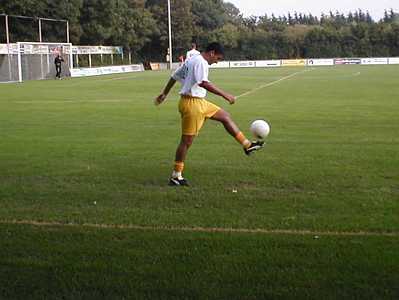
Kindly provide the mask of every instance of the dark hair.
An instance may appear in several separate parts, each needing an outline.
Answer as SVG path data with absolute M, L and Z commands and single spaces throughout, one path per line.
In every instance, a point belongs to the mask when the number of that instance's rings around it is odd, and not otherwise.
M 216 42 L 213 42 L 209 44 L 208 45 L 206 49 L 206 52 L 214 51 L 216 54 L 220 54 L 224 55 L 224 51 L 223 47 L 220 43 Z

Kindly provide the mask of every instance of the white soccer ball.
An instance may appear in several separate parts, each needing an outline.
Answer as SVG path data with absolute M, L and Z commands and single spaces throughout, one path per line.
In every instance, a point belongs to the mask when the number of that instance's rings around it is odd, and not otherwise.
M 250 130 L 253 135 L 257 138 L 259 139 L 263 139 L 267 137 L 269 135 L 270 131 L 270 127 L 268 123 L 264 120 L 257 120 L 253 121 L 250 127 Z

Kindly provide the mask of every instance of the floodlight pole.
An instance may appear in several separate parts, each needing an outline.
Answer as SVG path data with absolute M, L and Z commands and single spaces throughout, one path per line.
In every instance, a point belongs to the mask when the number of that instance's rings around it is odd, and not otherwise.
M 8 65 L 9 77 L 10 82 L 12 79 L 12 73 L 11 62 L 10 51 L 10 47 L 9 28 L 8 19 L 8 15 L 5 15 L 5 22 L 6 32 L 7 50 L 7 54 L 8 52 L 7 59 Z
M 170 0 L 168 0 L 168 18 L 169 36 L 169 56 L 170 70 L 172 70 L 173 61 L 172 46 L 172 38 L 171 21 L 171 9 Z
M 66 31 L 67 37 L 67 43 L 71 42 L 68 40 L 70 39 L 69 32 L 69 22 L 67 19 L 66 24 L 66 29 L 67 33 Z
M 42 42 L 42 29 L 41 22 L 41 18 L 38 19 L 39 31 L 39 42 Z
M 9 37 L 9 30 L 8 19 L 8 15 L 5 15 L 5 20 L 6 32 L 6 36 L 7 44 L 8 46 L 10 42 Z

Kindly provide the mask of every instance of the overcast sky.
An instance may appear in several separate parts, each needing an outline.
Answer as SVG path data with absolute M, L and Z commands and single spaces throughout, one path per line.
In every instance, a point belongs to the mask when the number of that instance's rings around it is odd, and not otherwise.
M 275 1 L 255 0 L 226 0 L 224 1 L 232 3 L 247 17 L 252 15 L 257 16 L 261 16 L 265 14 L 271 15 L 273 12 L 276 16 L 281 15 L 287 15 L 288 12 L 294 13 L 295 11 L 308 14 L 311 13 L 319 17 L 323 11 L 326 15 L 331 9 L 334 13 L 337 10 L 345 14 L 351 11 L 353 12 L 360 8 L 365 12 L 368 10 L 373 19 L 377 21 L 383 17 L 384 9 L 390 10 L 392 8 L 395 12 L 399 12 L 399 0 L 334 0 L 330 1 L 316 0 L 279 0 Z

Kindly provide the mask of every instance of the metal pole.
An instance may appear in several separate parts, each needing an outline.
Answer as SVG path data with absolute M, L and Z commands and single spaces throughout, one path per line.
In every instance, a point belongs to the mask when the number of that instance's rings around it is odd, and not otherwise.
M 74 68 L 73 63 L 73 55 L 72 48 L 72 44 L 70 44 L 69 47 L 69 68 L 70 70 Z
M 21 67 L 22 62 L 21 57 L 21 44 L 19 43 L 17 43 L 18 55 L 18 81 L 21 82 L 22 82 L 22 65 Z
M 48 50 L 47 52 L 47 56 L 46 54 L 47 58 L 47 73 L 50 74 L 50 55 Z
M 70 41 L 69 28 L 69 21 L 66 21 L 66 26 L 67 30 L 66 28 L 67 32 L 66 31 L 67 34 L 67 43 L 71 42 Z
M 170 0 L 168 0 L 168 18 L 169 36 L 169 54 L 170 70 L 172 70 L 173 59 L 172 48 L 172 37 L 171 20 L 171 9 Z
M 42 42 L 42 33 L 41 22 L 41 18 L 39 18 L 39 42 Z
M 11 43 L 10 42 L 9 37 L 9 30 L 8 19 L 8 15 L 5 15 L 5 19 L 6 33 L 7 44 Z
M 39 27 L 39 41 L 41 44 L 42 40 L 42 31 L 41 22 L 41 18 L 37 19 L 40 21 L 38 21 Z M 41 53 L 40 55 L 40 59 L 41 75 L 41 79 L 44 79 L 43 68 L 43 57 Z
M 7 57 L 8 63 L 9 76 L 9 80 L 12 81 L 12 75 L 11 60 L 10 51 L 10 47 L 9 42 L 10 44 L 9 33 L 8 16 L 9 15 L 5 15 L 5 21 L 6 31 L 7 49 L 8 53 Z

